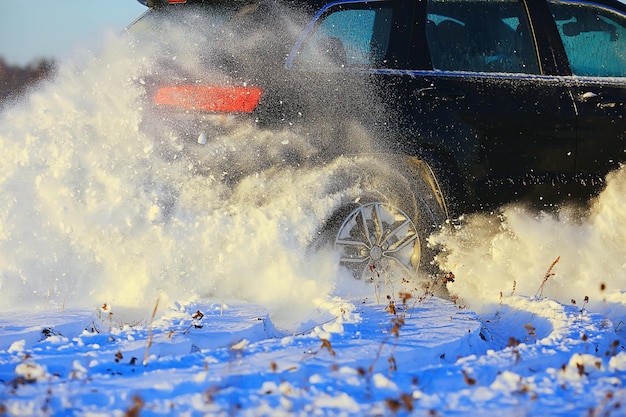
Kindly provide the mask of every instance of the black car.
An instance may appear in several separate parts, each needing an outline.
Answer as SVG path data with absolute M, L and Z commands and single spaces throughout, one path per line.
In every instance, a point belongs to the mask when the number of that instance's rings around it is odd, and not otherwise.
M 302 1 L 244 0 L 167 1 L 147 0 L 150 10 L 130 27 L 130 31 L 155 37 L 165 25 L 180 25 L 195 34 L 189 43 L 209 43 L 205 54 L 193 55 L 203 70 L 192 72 L 181 61 L 168 63 L 145 82 L 155 122 L 172 124 L 190 138 L 185 150 L 163 150 L 164 158 L 183 151 L 197 166 L 197 173 L 204 174 L 198 149 L 228 128 L 225 119 L 248 120 L 261 129 L 292 129 L 314 145 L 315 152 L 287 152 L 276 160 L 278 165 L 330 164 L 338 158 L 351 158 L 352 164 L 338 175 L 359 184 L 360 195 L 344 194 L 311 246 L 329 239 L 337 247 L 342 261 L 358 278 L 396 267 L 401 274 L 412 273 L 430 260 L 422 254 L 424 238 L 447 218 L 478 210 L 492 210 L 510 202 L 525 202 L 541 209 L 567 203 L 585 203 L 602 189 L 605 175 L 626 159 L 626 4 L 612 0 L 583 1 L 553 0 L 375 0 Z

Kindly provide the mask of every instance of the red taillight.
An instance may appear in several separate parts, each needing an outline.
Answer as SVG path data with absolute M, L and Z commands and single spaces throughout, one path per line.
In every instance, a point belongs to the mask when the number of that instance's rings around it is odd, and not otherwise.
M 184 3 L 188 2 L 186 1 L 188 0 L 169 0 L 168 2 L 171 4 Z
M 190 110 L 226 113 L 251 113 L 257 106 L 264 91 L 258 87 L 226 86 L 184 85 L 159 87 L 154 100 L 157 105 L 173 106 Z

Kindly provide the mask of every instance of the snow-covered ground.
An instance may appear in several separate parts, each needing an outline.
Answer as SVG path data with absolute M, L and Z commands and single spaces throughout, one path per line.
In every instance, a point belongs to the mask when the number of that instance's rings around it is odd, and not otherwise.
M 172 50 L 126 37 L 109 41 L 111 45 L 101 56 L 63 64 L 56 79 L 4 110 L 0 117 L 0 256 L 0 415 L 389 415 L 624 415 L 626 358 L 623 345 L 626 316 L 626 296 L 622 291 L 626 270 L 626 169 L 611 173 L 606 189 L 583 218 L 567 211 L 540 215 L 512 206 L 499 213 L 467 216 L 429 240 L 441 249 L 437 263 L 456 277 L 445 300 L 440 277 L 406 282 L 366 284 L 344 276 L 333 253 L 306 251 L 312 234 L 339 201 L 339 193 L 358 193 L 357 186 L 336 181 L 352 162 L 340 159 L 325 167 L 270 169 L 286 154 L 312 154 L 316 147 L 292 132 L 263 132 L 243 124 L 230 135 L 191 149 L 166 126 L 142 124 L 146 78 L 157 71 L 155 57 L 197 66 L 197 52 L 187 43 Z M 170 27 L 166 39 L 189 39 Z
M 2 314 L 0 321 L 0 379 L 2 383 L 0 409 L 8 415 L 133 415 L 134 410 L 144 415 L 388 415 L 392 414 L 441 415 L 624 415 L 626 356 L 613 324 L 606 317 L 576 306 L 566 306 L 549 299 L 507 295 L 494 313 L 479 316 L 467 309 L 421 292 L 408 291 L 391 310 L 389 300 L 379 304 L 375 298 L 334 298 L 319 307 L 332 316 L 302 333 L 285 333 L 275 328 L 265 308 L 253 304 L 201 301 L 170 305 L 153 322 L 125 323 L 115 322 L 115 313 L 106 306 L 96 310 L 75 309 Z

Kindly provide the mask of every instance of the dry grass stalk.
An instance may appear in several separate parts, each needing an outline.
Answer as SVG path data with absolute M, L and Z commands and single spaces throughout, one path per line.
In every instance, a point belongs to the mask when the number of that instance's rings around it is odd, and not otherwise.
M 135 395 L 132 399 L 133 405 L 126 411 L 125 416 L 128 417 L 135 417 L 140 416 L 141 412 L 141 409 L 144 407 L 145 403 L 143 399 L 137 395 Z
M 327 349 L 329 353 L 331 356 L 335 356 L 336 354 L 332 347 L 330 342 L 328 339 L 320 338 L 322 345 L 321 347 Z
M 534 298 L 538 298 L 543 296 L 543 292 L 545 285 L 550 277 L 554 276 L 556 274 L 552 272 L 552 270 L 556 264 L 560 261 L 560 256 L 558 256 L 552 263 L 548 269 L 545 274 L 542 282 Z
M 144 355 L 143 364 L 145 367 L 148 363 L 149 354 L 149 350 L 152 344 L 153 336 L 152 328 L 154 317 L 155 317 L 159 302 L 159 298 L 157 298 L 151 317 L 149 325 L 147 342 L 146 349 Z

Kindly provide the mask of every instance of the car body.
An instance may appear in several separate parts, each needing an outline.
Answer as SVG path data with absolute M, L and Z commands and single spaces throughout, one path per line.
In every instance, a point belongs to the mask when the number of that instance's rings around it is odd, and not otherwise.
M 147 87 L 153 104 L 170 115 L 185 114 L 189 136 L 205 144 L 215 114 L 236 114 L 268 129 L 293 128 L 315 139 L 322 150 L 308 162 L 323 163 L 348 155 L 368 155 L 387 162 L 394 174 L 360 166 L 372 185 L 361 198 L 350 197 L 319 232 L 329 235 L 341 253 L 342 264 L 355 266 L 355 276 L 397 253 L 408 250 L 400 262 L 408 271 L 418 268 L 423 238 L 447 217 L 479 210 L 494 210 L 508 203 L 520 201 L 542 209 L 567 203 L 585 204 L 603 188 L 605 175 L 626 160 L 626 4 L 613 0 L 433 0 L 419 1 L 381 0 L 289 1 L 278 6 L 276 1 L 150 1 L 151 15 L 162 16 L 193 8 L 204 13 L 225 16 L 219 26 L 242 32 L 234 49 L 227 38 L 212 37 L 211 42 L 224 45 L 223 53 L 212 51 L 207 74 L 216 69 L 229 75 L 219 83 L 204 75 L 168 77 L 160 73 Z M 264 38 L 257 42 L 243 42 L 261 33 Z M 356 135 L 369 137 L 368 141 L 355 140 Z

